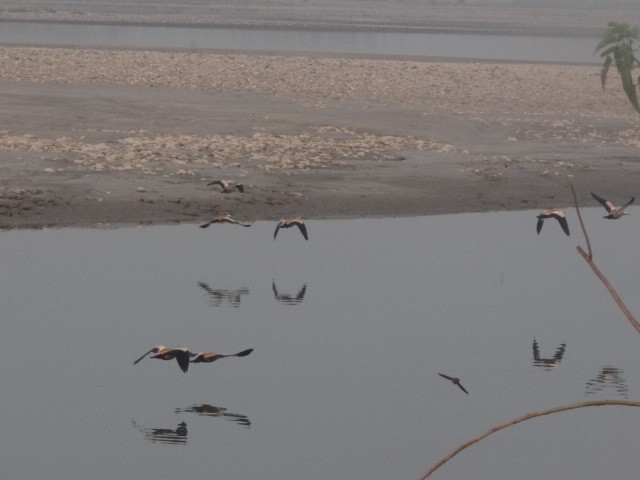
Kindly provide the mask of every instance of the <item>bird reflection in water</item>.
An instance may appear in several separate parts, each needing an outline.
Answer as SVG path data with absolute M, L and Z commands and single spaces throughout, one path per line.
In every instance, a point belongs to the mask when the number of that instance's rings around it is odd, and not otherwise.
M 205 290 L 209 297 L 209 304 L 218 307 L 224 305 L 228 305 L 234 307 L 239 307 L 242 295 L 250 294 L 248 288 L 242 288 L 235 290 L 217 289 L 213 289 L 206 283 L 202 282 L 198 282 L 198 285 L 204 290 Z
M 272 286 L 273 292 L 276 300 L 279 302 L 290 305 L 295 305 L 300 303 L 303 301 L 306 291 L 307 287 L 306 283 L 301 287 L 296 296 L 291 295 L 287 294 L 280 294 L 273 279 Z
M 623 376 L 624 370 L 610 366 L 604 366 L 599 374 L 594 378 L 586 382 L 585 395 L 592 395 L 602 391 L 606 388 L 615 388 L 617 395 L 622 397 L 627 398 L 628 394 L 628 386 Z
M 533 366 L 538 366 L 548 370 L 552 369 L 560 364 L 564 354 L 566 346 L 566 343 L 562 343 L 557 349 L 553 357 L 551 358 L 541 358 L 540 353 L 539 346 L 536 339 L 534 337 L 533 344 Z
M 146 439 L 153 443 L 157 443 L 179 445 L 183 445 L 187 443 L 187 424 L 184 422 L 179 423 L 176 429 L 164 428 L 150 428 L 138 425 L 135 421 L 132 420 L 133 427 L 140 430 Z
M 185 408 L 176 408 L 175 413 L 195 413 L 202 416 L 219 417 L 229 420 L 242 426 L 247 428 L 251 428 L 251 423 L 247 416 L 239 414 L 227 412 L 227 408 L 214 406 L 206 404 L 196 405 Z

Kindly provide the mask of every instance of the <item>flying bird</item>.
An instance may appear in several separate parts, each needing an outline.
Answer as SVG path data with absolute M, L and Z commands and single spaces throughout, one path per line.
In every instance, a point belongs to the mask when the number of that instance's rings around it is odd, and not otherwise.
M 624 215 L 628 215 L 629 213 L 623 211 L 636 200 L 634 196 L 625 204 L 621 208 L 616 208 L 611 202 L 606 200 L 592 192 L 591 194 L 593 198 L 597 201 L 607 210 L 608 214 L 607 216 L 604 216 L 604 218 L 611 219 L 619 219 Z
M 204 229 L 215 223 L 227 223 L 240 225 L 244 227 L 250 227 L 252 224 L 244 224 L 237 221 L 227 214 L 218 214 L 215 218 L 199 227 Z
M 553 217 L 553 218 L 557 219 L 560 225 L 567 236 L 570 235 L 567 221 L 566 216 L 564 211 L 557 209 L 549 209 L 544 211 L 537 216 L 538 220 L 537 225 L 537 233 L 540 234 L 544 221 L 544 219 Z
M 290 228 L 294 226 L 297 226 L 305 239 L 308 240 L 308 236 L 306 227 L 304 222 L 302 218 L 298 217 L 292 218 L 286 218 L 279 221 L 277 225 L 276 229 L 274 233 L 274 240 L 276 239 L 278 232 L 281 228 Z
M 136 364 L 139 363 L 143 358 L 152 353 L 156 354 L 151 357 L 163 360 L 173 360 L 175 358 L 181 370 L 186 373 L 188 369 L 190 357 L 195 356 L 186 347 L 170 348 L 163 345 L 159 345 L 154 347 L 132 363 Z
M 211 363 L 219 359 L 233 356 L 238 357 L 243 357 L 249 355 L 253 350 L 253 348 L 239 352 L 235 354 L 229 354 L 210 352 L 201 352 L 197 353 L 191 363 Z
M 222 189 L 221 192 L 228 194 L 232 193 L 236 188 L 239 192 L 244 193 L 244 186 L 240 183 L 231 185 L 230 183 L 224 180 L 217 180 L 207 184 L 207 186 L 220 185 Z
M 469 392 L 461 385 L 460 380 L 459 378 L 453 377 L 448 376 L 440 373 L 437 374 L 450 381 L 455 385 L 456 385 L 463 391 L 467 394 L 469 394 Z

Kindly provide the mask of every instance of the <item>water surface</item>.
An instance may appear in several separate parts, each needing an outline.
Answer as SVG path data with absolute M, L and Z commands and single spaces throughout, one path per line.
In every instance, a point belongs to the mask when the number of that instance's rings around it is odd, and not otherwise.
M 380 54 L 519 61 L 600 63 L 600 58 L 593 55 L 593 50 L 598 42 L 599 38 L 588 38 L 536 36 L 517 36 L 482 34 L 333 31 L 224 28 L 116 25 L 32 22 L 0 22 L 0 44 L 13 44 L 122 47 L 240 50 L 279 52 L 370 54 Z
M 295 229 L 282 231 L 273 241 L 274 222 L 259 222 L 248 228 L 220 224 L 206 230 L 190 225 L 98 230 L 78 229 L 3 232 L 0 247 L 4 273 L 0 278 L 3 332 L 0 337 L 2 393 L 0 463 L 7 478 L 96 479 L 196 477 L 234 479 L 418 478 L 444 454 L 490 427 L 531 411 L 588 400 L 639 398 L 638 336 L 574 248 L 581 241 L 574 214 L 568 218 L 573 235 L 568 238 L 550 218 L 538 237 L 535 232 L 536 211 L 341 221 L 307 221 L 309 242 Z M 463 453 L 433 476 L 440 479 L 636 478 L 640 463 L 636 454 L 640 413 L 632 408 L 602 407 L 537 419 L 498 433 Z M 638 221 L 633 215 L 617 222 L 602 219 L 603 209 L 585 210 L 597 262 L 635 314 L 639 314 Z M 254 347 L 252 355 L 192 366 L 184 375 L 175 363 L 146 358 L 135 366 L 132 361 L 157 343 L 233 353 Z M 460 377 L 469 395 L 438 376 L 438 372 Z

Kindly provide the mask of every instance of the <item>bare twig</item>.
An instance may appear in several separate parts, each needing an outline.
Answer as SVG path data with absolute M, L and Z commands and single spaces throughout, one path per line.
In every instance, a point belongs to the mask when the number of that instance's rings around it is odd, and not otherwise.
M 595 406 L 614 405 L 640 407 L 640 402 L 625 401 L 619 400 L 604 400 L 602 401 L 597 401 L 583 402 L 575 404 L 556 407 L 540 411 L 527 414 L 505 423 L 492 428 L 481 435 L 461 445 L 442 459 L 431 468 L 420 480 L 425 480 L 435 471 L 456 455 L 468 447 L 476 443 L 495 432 L 536 417 L 547 415 L 574 409 Z
M 591 260 L 593 256 L 590 241 L 583 221 L 581 215 L 579 208 L 576 194 L 573 186 L 571 182 L 568 182 L 572 193 L 577 214 L 580 223 L 585 239 L 587 245 L 588 255 L 588 259 L 587 261 Z M 583 251 L 579 246 L 579 251 Z
M 571 182 L 568 183 L 572 192 L 575 206 L 582 230 L 586 240 L 588 253 L 580 246 L 575 247 L 596 275 L 606 287 L 612 297 L 634 328 L 640 333 L 640 323 L 635 318 L 626 306 L 614 288 L 605 276 L 600 271 L 595 264 L 593 260 L 593 255 L 588 235 L 580 213 L 578 202 L 574 188 Z

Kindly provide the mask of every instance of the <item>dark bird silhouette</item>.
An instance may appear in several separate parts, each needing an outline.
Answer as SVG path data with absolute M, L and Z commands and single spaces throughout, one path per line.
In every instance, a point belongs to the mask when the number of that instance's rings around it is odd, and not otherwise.
M 276 229 L 274 233 L 274 240 L 276 239 L 278 232 L 281 228 L 289 228 L 297 226 L 305 239 L 308 240 L 308 236 L 306 227 L 304 221 L 299 217 L 292 218 L 286 218 L 279 221 L 277 225 Z
M 207 186 L 217 185 L 221 185 L 221 193 L 231 194 L 234 190 L 238 190 L 239 192 L 244 193 L 244 188 L 243 184 L 239 183 L 233 185 L 228 182 L 224 180 L 217 180 L 207 184 Z
M 156 353 L 150 358 L 154 358 L 164 360 L 173 360 L 175 358 L 181 370 L 186 373 L 189 366 L 189 358 L 194 355 L 185 347 L 171 348 L 161 345 L 154 347 L 132 363 L 137 364 L 144 358 L 151 353 Z
M 304 298 L 306 291 L 308 285 L 304 284 L 303 285 L 295 297 L 291 295 L 279 293 L 274 280 L 273 279 L 272 286 L 273 292 L 276 300 L 283 303 L 288 304 L 294 305 L 301 302 Z
M 617 208 L 610 202 L 592 192 L 591 193 L 592 197 L 597 201 L 607 210 L 608 214 L 607 216 L 604 216 L 604 218 L 611 219 L 620 219 L 623 215 L 627 215 L 630 213 L 623 211 L 636 200 L 634 196 L 625 204 L 621 207 Z
M 467 394 L 469 394 L 469 392 L 464 388 L 460 382 L 460 379 L 455 377 L 451 377 L 440 373 L 437 374 L 450 381 L 455 385 L 456 385 L 463 391 Z
M 570 235 L 569 230 L 567 219 L 564 211 L 557 209 L 549 209 L 544 211 L 537 216 L 538 219 L 537 224 L 537 233 L 540 234 L 545 218 L 555 218 L 559 223 L 566 235 L 568 236 Z
M 201 352 L 197 353 L 191 363 L 211 363 L 219 359 L 233 356 L 238 357 L 243 357 L 249 355 L 253 350 L 253 348 L 239 352 L 235 354 L 229 354 L 210 352 Z
M 224 223 L 235 224 L 240 225 L 244 227 L 250 227 L 252 224 L 244 224 L 237 221 L 227 214 L 219 214 L 210 221 L 204 224 L 200 225 L 200 228 L 206 229 L 211 225 L 217 223 Z

